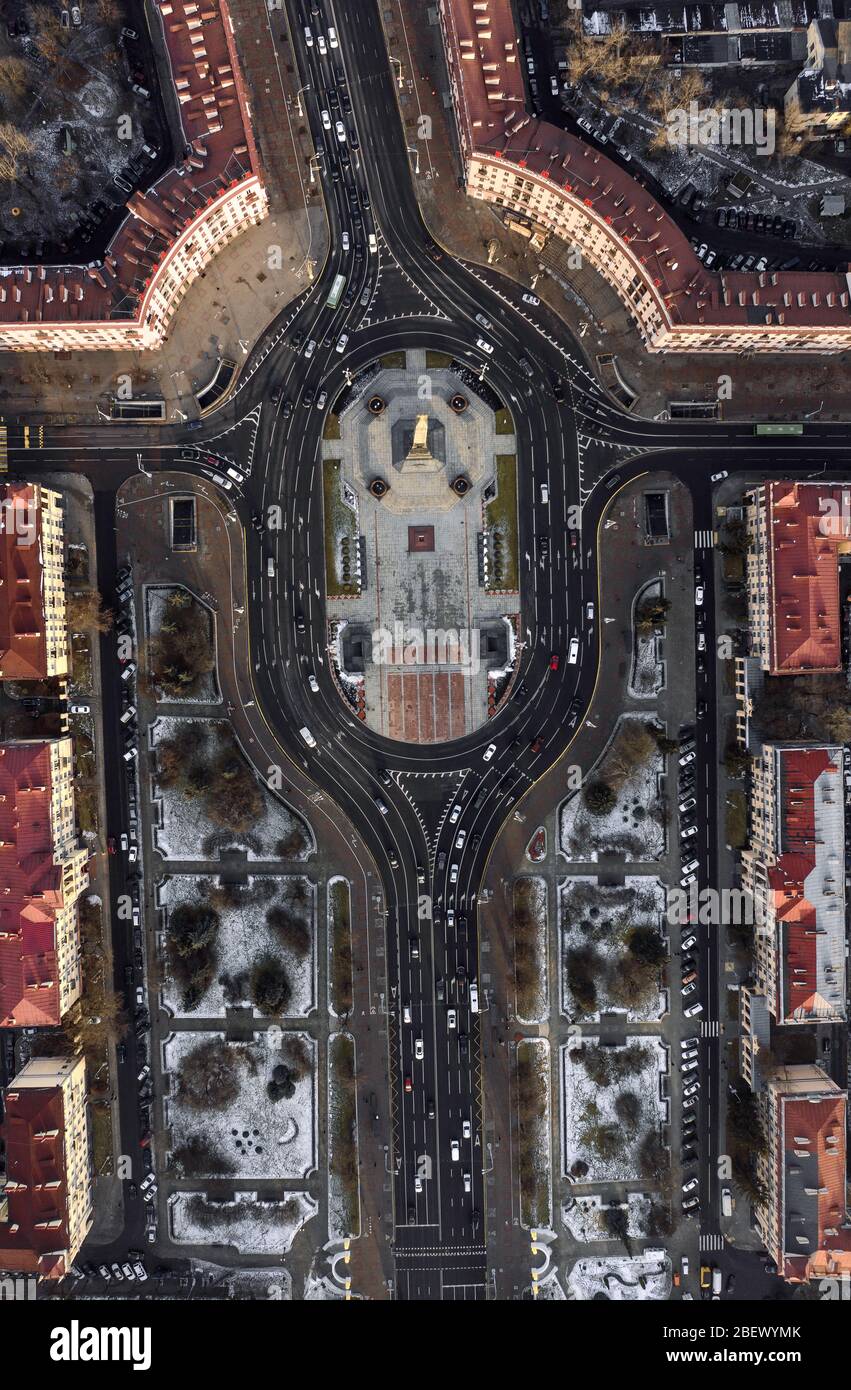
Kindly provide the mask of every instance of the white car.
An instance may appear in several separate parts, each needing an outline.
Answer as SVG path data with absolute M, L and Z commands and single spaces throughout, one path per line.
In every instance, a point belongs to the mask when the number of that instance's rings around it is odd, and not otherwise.
M 414 1052 L 415 1059 L 421 1061 L 424 1057 L 424 1045 L 422 1037 L 418 1037 L 415 1041 Z
M 476 342 L 476 346 L 482 351 L 488 355 L 492 355 L 494 350 L 494 346 L 481 337 L 477 337 Z
M 531 293 L 523 293 L 521 297 L 523 302 L 535 306 L 540 305 L 540 299 L 535 295 Z
M 456 844 L 456 848 L 462 849 L 465 842 L 467 833 L 466 829 L 460 829 L 457 836 L 455 844 Z
M 686 997 L 695 992 L 697 988 L 697 982 L 693 981 L 681 988 L 681 994 Z
M 462 1121 L 462 1138 L 468 1141 L 471 1137 L 471 1122 L 468 1118 Z
M 458 880 L 459 868 L 458 864 L 452 864 L 450 870 L 450 884 L 456 884 Z
M 450 1142 L 450 1152 L 452 1161 L 460 1161 L 460 1145 L 458 1139 L 452 1139 Z
M 310 688 L 313 693 L 317 693 L 319 690 L 318 682 L 314 674 L 310 674 L 308 678 L 308 683 Z
M 312 47 L 314 43 L 312 32 L 309 26 L 305 26 L 304 29 L 306 43 L 308 47 Z
M 717 482 L 726 479 L 729 475 L 728 470 L 722 470 L 724 471 L 717 472 L 711 475 L 711 482 Z
M 323 127 L 327 130 L 331 130 L 331 121 L 330 114 L 327 109 L 321 109 L 321 118 Z
M 593 601 L 589 601 L 586 605 L 586 621 L 593 621 L 595 610 Z
M 328 33 L 328 42 L 331 49 L 336 49 L 339 47 L 335 28 L 333 26 L 329 26 Z
M 416 1175 L 414 1181 L 414 1189 L 416 1194 L 421 1194 L 423 1190 L 423 1185 L 421 1176 Z
M 336 347 L 336 352 L 341 354 L 345 350 L 348 340 L 348 334 L 343 333 L 338 340 Z
M 679 766 L 685 766 L 690 763 L 695 761 L 695 750 L 689 750 L 678 758 L 678 762 Z
M 317 37 L 317 43 L 320 55 L 327 56 L 327 47 L 325 39 L 323 35 L 319 34 Z
M 471 1176 L 469 1172 L 465 1171 L 463 1174 L 463 1184 L 465 1193 L 471 1193 Z
M 451 929 L 454 927 L 455 915 L 454 909 L 449 908 L 446 913 L 446 923 L 448 928 Z
M 696 1191 L 699 1185 L 699 1181 L 697 1178 L 693 1178 L 682 1185 L 682 1190 L 684 1194 L 687 1194 Z
M 130 863 L 136 863 L 138 855 L 138 850 L 136 845 L 131 844 L 129 848 L 128 857 Z
M 447 1028 L 451 1030 L 455 1029 L 457 1024 L 457 1016 L 455 1008 L 450 1008 L 447 1012 Z
M 343 231 L 341 237 L 342 250 L 349 251 L 350 247 L 350 239 L 347 231 Z
M 696 935 L 692 934 L 682 940 L 681 944 L 681 948 L 684 952 L 690 949 L 697 943 L 697 939 Z
M 483 760 L 488 762 L 492 759 L 496 749 L 496 743 L 490 743 L 487 747 L 483 755 Z
M 698 583 L 695 588 L 695 602 L 697 606 L 703 606 L 705 592 L 703 583 Z
M 684 1010 L 684 1017 L 689 1018 L 695 1017 L 703 1011 L 703 1004 L 699 1002 L 692 1005 Z
M 456 803 L 453 807 L 449 819 L 451 824 L 455 824 L 458 820 L 460 816 L 462 808 L 461 805 Z
M 86 704 L 74 704 L 70 706 L 70 713 L 75 714 L 86 714 L 90 713 L 90 705 Z
M 698 652 L 705 652 L 706 648 L 706 636 L 704 632 L 700 631 L 697 638 L 697 648 Z
M 696 807 L 696 798 L 692 796 L 693 797 L 688 798 L 679 804 L 679 811 L 681 815 Z
M 120 837 L 120 844 L 122 851 L 127 851 L 129 846 L 129 841 L 127 833 L 122 833 Z
M 347 138 L 345 126 L 341 120 L 337 120 L 335 123 L 335 130 L 338 141 L 341 144 L 346 143 Z
M 689 1097 L 684 1099 L 682 1103 L 683 1109 L 688 1109 L 696 1107 L 697 1103 L 697 1097 Z

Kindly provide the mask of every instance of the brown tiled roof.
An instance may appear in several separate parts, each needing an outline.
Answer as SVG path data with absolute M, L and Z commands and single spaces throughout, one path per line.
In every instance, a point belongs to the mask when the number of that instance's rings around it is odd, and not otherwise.
M 64 905 L 61 866 L 55 863 L 50 807 L 51 795 L 50 747 L 43 741 L 0 744 L 0 942 L 0 1027 L 50 1026 L 59 1024 L 59 992 L 55 926 L 55 912 Z
M 508 160 L 550 181 L 604 222 L 637 260 L 675 326 L 752 326 L 851 327 L 851 287 L 846 273 L 740 273 L 707 271 L 681 229 L 638 180 L 595 148 L 555 126 L 526 114 L 521 51 L 516 38 L 510 0 L 446 0 L 444 20 L 449 37 L 449 57 L 454 76 L 456 114 L 465 150 Z
M 0 680 L 44 678 L 47 674 L 47 660 L 41 551 L 41 517 L 34 505 L 35 489 L 28 484 L 9 484 L 0 489 Z
M 64 1258 L 69 1242 L 67 1219 L 67 1189 L 64 1146 L 64 1108 L 61 1088 L 57 1086 L 39 1088 L 23 1087 L 16 1091 L 13 1081 L 7 1091 L 5 1121 L 0 1129 L 6 1145 L 7 1185 L 0 1191 L 8 1203 L 8 1220 L 0 1223 L 0 1269 L 36 1274 L 44 1278 L 59 1278 L 66 1272 Z
M 162 22 L 188 153 L 182 163 L 168 172 L 146 193 L 135 193 L 128 201 L 129 215 L 109 245 L 101 268 L 78 265 L 13 267 L 0 270 L 0 346 L 3 324 L 103 321 L 107 319 L 145 319 L 145 298 L 155 274 L 165 263 L 171 246 L 192 221 L 227 189 L 261 173 L 226 0 L 154 0 Z

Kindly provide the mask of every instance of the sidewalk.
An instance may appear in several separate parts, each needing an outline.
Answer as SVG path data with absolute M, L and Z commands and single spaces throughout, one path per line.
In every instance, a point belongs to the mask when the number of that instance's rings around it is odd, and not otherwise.
M 604 279 L 588 265 L 577 271 L 559 271 L 580 303 L 570 297 L 544 270 L 543 261 L 557 242 L 549 242 L 543 258 L 530 251 L 525 238 L 508 231 L 488 204 L 467 197 L 463 190 L 442 37 L 435 8 L 409 0 L 387 0 L 382 11 L 389 54 L 403 63 L 404 89 L 400 94 L 400 109 L 409 145 L 420 148 L 419 176 L 413 175 L 422 214 L 433 235 L 455 256 L 487 264 L 490 252 L 495 269 L 527 289 L 536 274 L 535 293 L 558 314 L 577 341 L 585 324 L 581 346 L 603 385 L 595 359 L 597 354 L 615 354 L 620 375 L 637 397 L 631 413 L 652 419 L 674 402 L 714 402 L 718 399 L 719 377 L 727 375 L 732 379 L 732 399 L 721 402 L 723 419 L 799 419 L 823 403 L 822 420 L 851 418 L 851 389 L 847 369 L 851 354 L 816 356 L 667 355 L 646 353 L 622 305 Z M 418 139 L 418 117 L 429 116 L 433 134 L 430 140 Z

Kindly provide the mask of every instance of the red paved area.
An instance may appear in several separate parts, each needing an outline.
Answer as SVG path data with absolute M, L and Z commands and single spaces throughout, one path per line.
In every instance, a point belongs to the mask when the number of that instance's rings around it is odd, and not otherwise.
M 466 677 L 461 672 L 390 672 L 386 678 L 387 716 L 385 731 L 388 737 L 418 744 L 441 742 L 463 735 L 467 729 Z

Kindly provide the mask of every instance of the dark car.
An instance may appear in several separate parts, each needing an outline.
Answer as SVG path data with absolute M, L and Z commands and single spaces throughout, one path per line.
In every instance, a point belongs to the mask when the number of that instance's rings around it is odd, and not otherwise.
M 295 614 L 295 622 L 297 633 L 305 633 L 305 621 L 303 613 L 300 611 Z
M 262 533 L 264 529 L 264 522 L 262 514 L 258 512 L 252 512 L 251 521 L 252 526 L 258 533 Z
M 304 340 L 304 334 L 300 331 L 296 331 L 291 338 L 291 346 L 295 349 L 300 348 Z
M 313 404 L 315 392 L 309 388 L 304 393 L 302 400 L 303 407 L 309 407 Z
M 527 687 L 525 682 L 521 682 L 514 694 L 513 699 L 518 702 L 519 702 L 525 698 L 527 694 Z
M 466 1032 L 458 1032 L 458 1038 L 459 1050 L 462 1056 L 466 1056 L 468 1052 L 468 1038 Z

